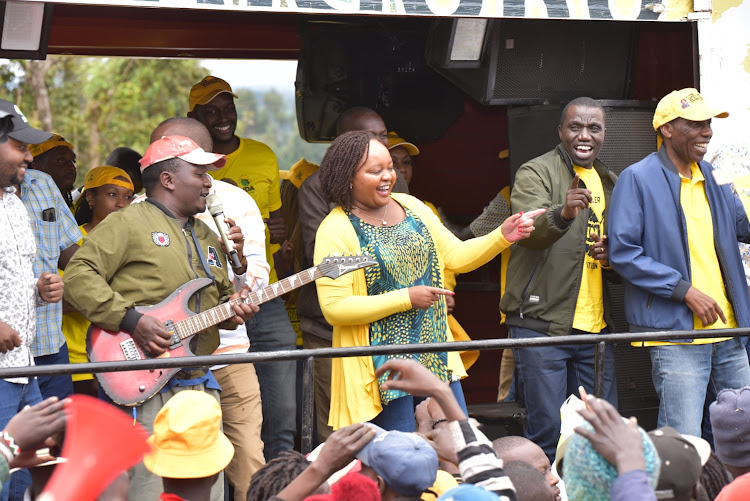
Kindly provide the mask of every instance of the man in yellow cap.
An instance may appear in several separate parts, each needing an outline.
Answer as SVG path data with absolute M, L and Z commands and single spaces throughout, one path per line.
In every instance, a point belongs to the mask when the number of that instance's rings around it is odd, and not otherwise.
M 76 167 L 76 156 L 74 146 L 59 134 L 54 134 L 51 138 L 39 144 L 30 145 L 29 149 L 34 159 L 29 168 L 41 171 L 51 176 L 69 207 L 73 205 L 72 193 L 77 174 Z
M 750 241 L 750 225 L 741 203 L 728 186 L 715 183 L 710 163 L 702 160 L 712 136 L 711 119 L 728 117 L 728 112 L 710 106 L 696 89 L 686 88 L 669 94 L 660 101 L 654 114 L 653 127 L 663 142 L 659 150 L 623 171 L 615 188 L 609 213 L 610 263 L 624 280 L 626 317 L 632 331 L 682 330 L 750 327 L 750 298 L 737 245 L 738 241 Z M 683 434 L 700 436 L 707 389 L 739 388 L 750 385 L 750 368 L 742 339 L 723 336 L 718 332 L 715 338 L 673 340 L 669 342 L 639 343 L 650 347 L 654 385 L 660 398 L 658 427 L 670 426 Z
M 281 214 L 281 200 L 278 167 L 276 157 L 270 148 L 261 142 L 236 136 L 237 116 L 234 101 L 237 96 L 226 81 L 213 76 L 208 76 L 191 88 L 188 116 L 201 122 L 210 132 L 213 142 L 213 152 L 226 154 L 226 166 L 211 173 L 215 179 L 231 182 L 247 192 L 255 201 L 267 226 L 266 239 L 266 257 L 270 266 L 269 281 L 273 283 L 278 281 L 273 256 L 286 236 L 285 224 Z M 296 430 L 296 361 L 286 361 L 258 365 L 256 369 L 261 388 L 263 419 L 262 439 L 265 445 L 264 453 L 267 461 L 277 457 L 280 452 L 293 449 Z M 283 299 L 277 298 L 260 305 L 260 312 L 246 325 L 252 351 L 295 350 L 297 336 L 289 320 Z

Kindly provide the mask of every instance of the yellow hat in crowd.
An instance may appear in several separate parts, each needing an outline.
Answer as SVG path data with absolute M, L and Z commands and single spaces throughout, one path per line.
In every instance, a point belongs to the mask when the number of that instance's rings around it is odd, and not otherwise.
M 720 109 L 711 107 L 695 88 L 687 88 L 673 91 L 662 98 L 659 102 L 656 108 L 653 120 L 654 131 L 663 125 L 677 118 L 682 118 L 692 121 L 703 121 L 714 117 L 719 118 L 725 118 L 729 116 L 728 112 Z
M 120 186 L 134 191 L 134 186 L 127 172 L 119 168 L 111 166 L 99 166 L 89 171 L 85 179 L 84 185 L 81 191 L 81 194 L 75 202 L 72 210 L 76 212 L 78 208 L 85 199 L 84 193 L 91 188 L 97 188 L 109 184 Z
M 191 88 L 189 99 L 189 111 L 193 111 L 196 105 L 204 105 L 208 103 L 221 93 L 230 93 L 235 98 L 239 98 L 232 90 L 231 86 L 224 80 L 220 78 L 212 76 L 207 76 L 202 80 Z
M 36 157 L 58 146 L 65 146 L 74 152 L 75 146 L 60 135 L 55 133 L 51 138 L 41 143 L 29 145 L 29 150 L 32 156 Z
M 144 464 L 153 473 L 159 476 L 180 479 L 209 477 L 223 470 L 230 462 L 234 454 L 234 447 L 221 430 L 222 413 L 218 401 L 210 395 L 200 391 L 186 390 L 178 393 L 168 400 L 156 416 L 154 423 L 154 434 L 146 440 L 151 447 L 151 452 L 144 457 Z
M 319 166 L 318 165 L 308 161 L 304 158 L 302 158 L 289 169 L 287 179 L 295 186 L 299 189 L 302 183 L 312 174 L 319 170 Z
M 392 131 L 388 133 L 388 149 L 390 150 L 395 147 L 400 146 L 404 147 L 407 151 L 409 155 L 414 156 L 419 155 L 420 152 L 418 148 L 413 144 L 400 137 L 396 131 Z

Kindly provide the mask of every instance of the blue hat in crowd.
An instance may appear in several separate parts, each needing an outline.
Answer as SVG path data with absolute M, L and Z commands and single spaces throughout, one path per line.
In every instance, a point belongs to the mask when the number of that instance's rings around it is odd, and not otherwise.
M 406 496 L 418 496 L 435 483 L 438 467 L 438 456 L 434 449 L 419 435 L 397 431 L 387 431 L 373 424 L 367 424 L 377 431 L 375 438 L 366 445 L 356 456 L 364 464 L 372 468 L 385 482 L 388 486 L 400 494 Z
M 463 484 L 444 493 L 437 501 L 499 501 L 500 497 L 494 493 L 483 488 L 472 484 Z

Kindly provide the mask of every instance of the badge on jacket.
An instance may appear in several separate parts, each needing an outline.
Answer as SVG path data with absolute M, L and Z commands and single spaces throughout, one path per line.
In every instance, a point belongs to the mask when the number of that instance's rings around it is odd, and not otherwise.
M 152 240 L 157 246 L 166 247 L 170 245 L 170 239 L 169 235 L 163 232 L 152 232 Z

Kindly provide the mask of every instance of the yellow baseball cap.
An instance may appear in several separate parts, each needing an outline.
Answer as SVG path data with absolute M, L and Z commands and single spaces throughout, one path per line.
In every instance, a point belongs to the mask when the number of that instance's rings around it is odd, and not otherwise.
M 91 170 L 86 176 L 82 193 L 88 189 L 102 186 L 107 184 L 111 184 L 134 190 L 132 181 L 127 172 L 117 167 L 109 166 L 100 166 Z
M 301 185 L 308 177 L 319 169 L 318 165 L 308 161 L 303 157 L 290 168 L 288 172 L 288 179 L 299 189 Z
M 58 146 L 64 146 L 68 148 L 73 152 L 75 149 L 74 145 L 58 134 L 54 133 L 51 138 L 41 143 L 29 145 L 29 150 L 32 156 L 36 157 Z
M 400 146 L 404 147 L 407 151 L 409 155 L 414 156 L 419 155 L 420 152 L 418 148 L 413 144 L 400 137 L 396 131 L 392 131 L 388 133 L 388 149 L 390 150 L 395 147 Z
M 677 118 L 682 118 L 693 121 L 703 121 L 712 118 L 725 118 L 729 116 L 729 113 L 720 109 L 711 107 L 695 88 L 685 88 L 673 91 L 662 98 L 659 102 L 656 108 L 653 120 L 653 126 L 654 130 L 658 130 L 661 126 Z
M 232 90 L 231 86 L 223 79 L 209 75 L 191 88 L 189 99 L 189 111 L 193 111 L 196 105 L 204 105 L 208 103 L 221 93 L 230 93 L 235 98 L 239 98 Z
M 211 476 L 223 470 L 230 462 L 234 454 L 234 447 L 221 430 L 222 413 L 218 401 L 210 395 L 202 391 L 184 390 L 170 398 L 156 416 L 154 423 L 154 434 L 146 441 L 151 447 L 151 452 L 146 455 L 143 461 L 148 470 L 158 476 L 172 478 L 202 478 Z

